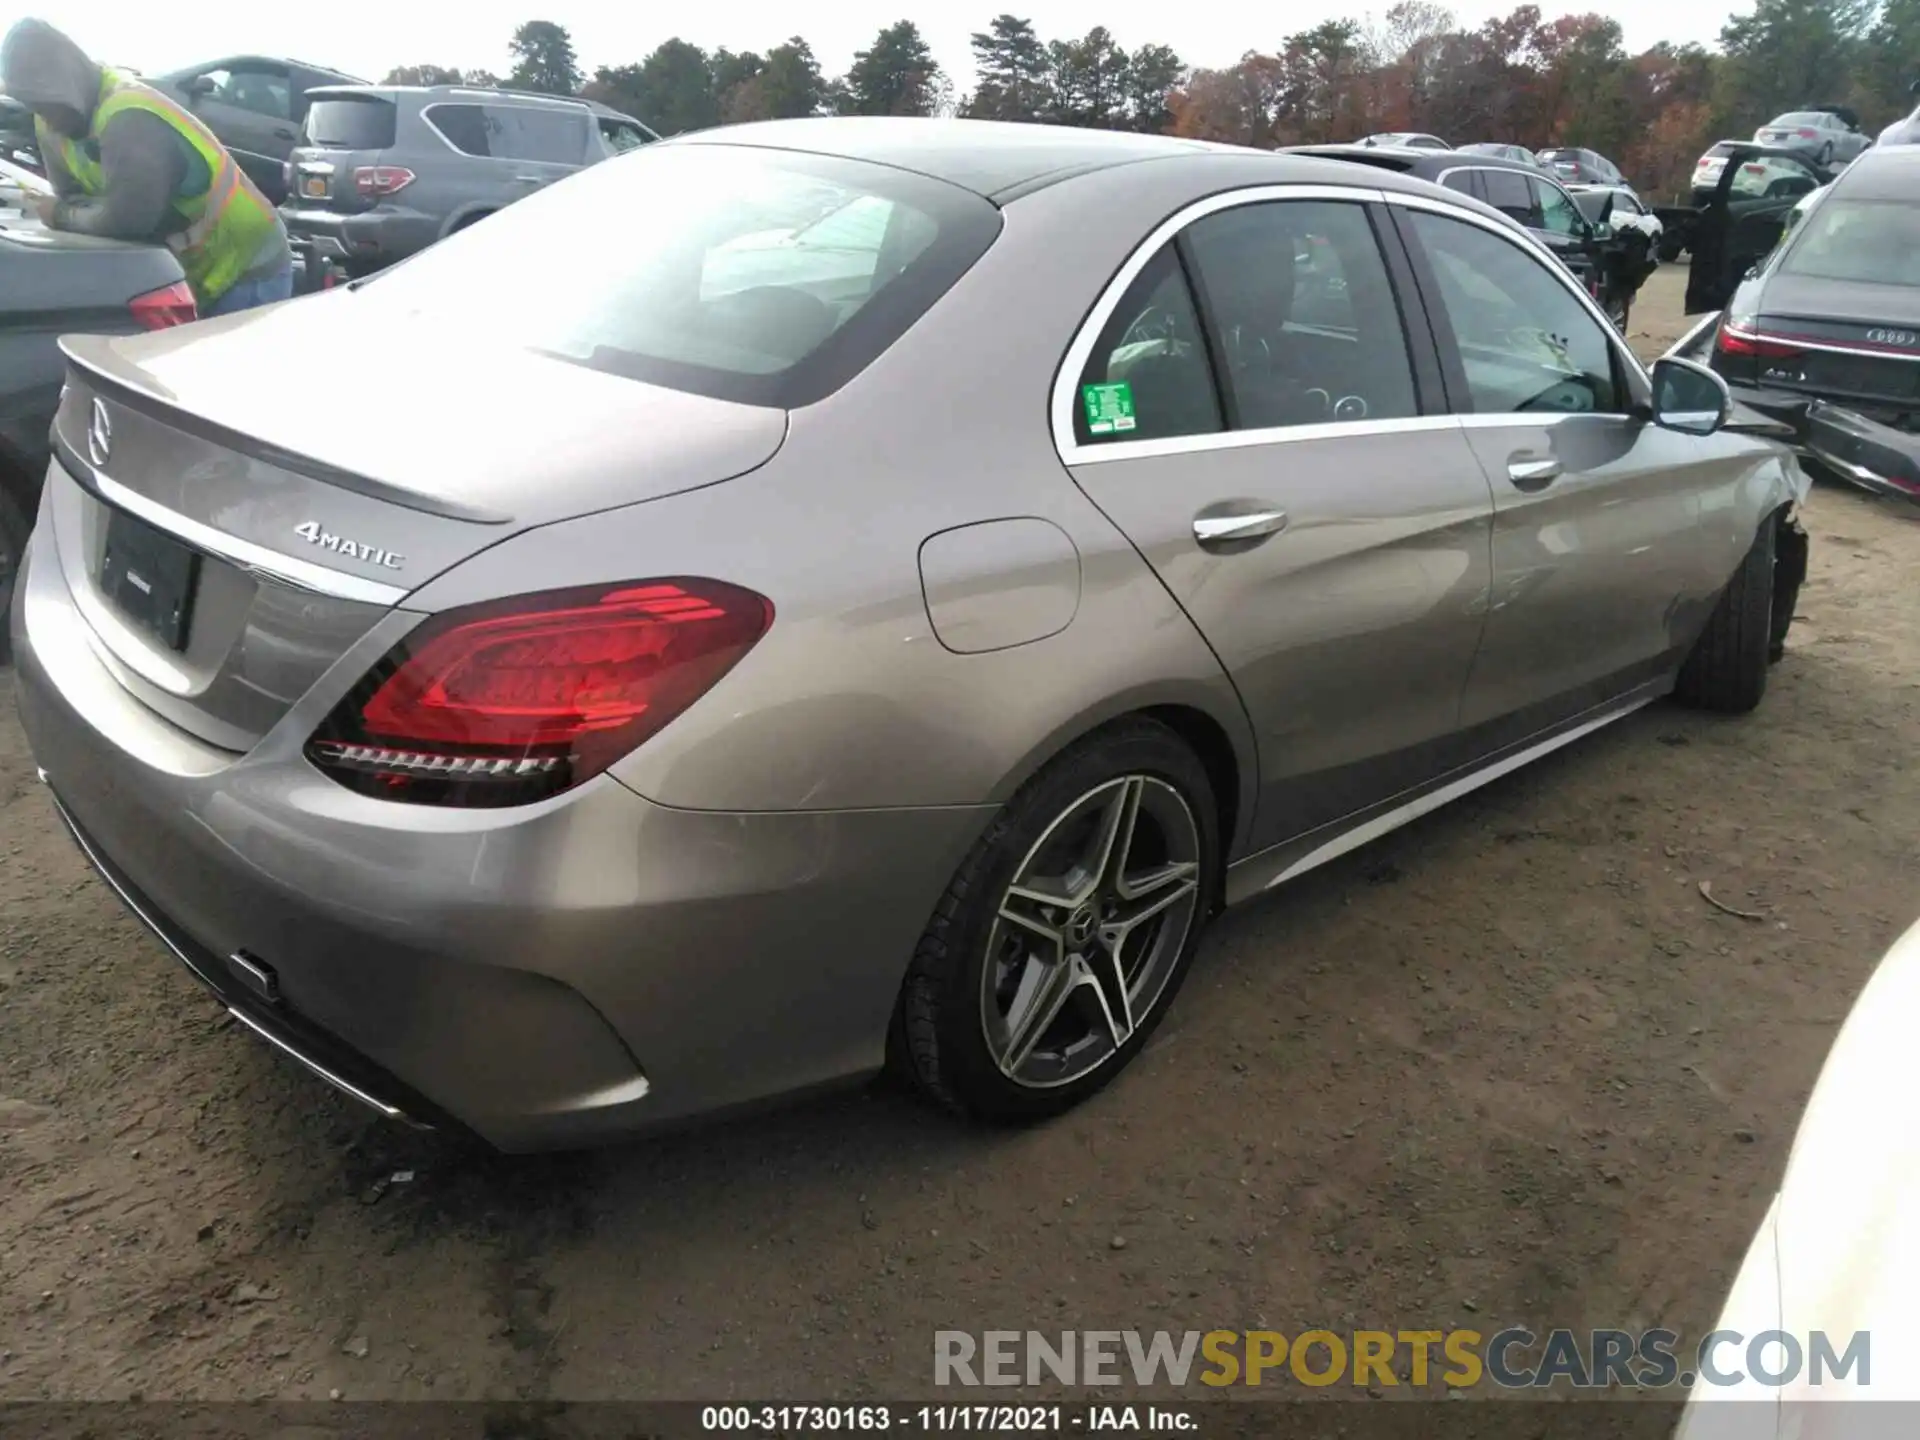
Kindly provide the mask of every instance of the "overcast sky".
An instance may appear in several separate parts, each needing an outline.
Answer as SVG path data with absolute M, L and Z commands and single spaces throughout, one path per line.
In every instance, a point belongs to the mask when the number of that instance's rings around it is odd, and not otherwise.
M 236 53 L 284 55 L 378 80 L 394 65 L 424 63 L 507 71 L 506 43 L 516 25 L 529 18 L 548 18 L 570 28 L 584 69 L 637 61 L 674 33 L 702 47 L 763 50 L 797 32 L 807 37 L 829 75 L 841 72 L 879 28 L 904 16 L 914 19 L 961 91 L 971 82 L 970 34 L 1004 8 L 1029 17 L 1044 38 L 1076 36 L 1104 23 L 1125 48 L 1151 42 L 1168 43 L 1190 65 L 1225 66 L 1250 49 L 1274 49 L 1287 34 L 1357 10 L 1339 0 L 1283 0 L 1280 4 L 1151 3 L 1147 0 L 1036 0 L 1014 6 L 999 0 L 915 5 L 908 0 L 832 0 L 812 5 L 770 0 L 716 0 L 685 7 L 626 0 L 389 0 L 384 5 L 322 0 L 47 0 L 44 10 L 7 5 L 0 23 L 34 12 L 66 30 L 98 59 L 155 73 Z M 1661 41 L 1712 43 L 1736 0 L 1598 0 L 1570 5 L 1541 0 L 1546 15 L 1599 10 L 1620 20 L 1630 51 Z M 1513 3 L 1463 0 L 1452 8 L 1469 26 L 1513 8 Z

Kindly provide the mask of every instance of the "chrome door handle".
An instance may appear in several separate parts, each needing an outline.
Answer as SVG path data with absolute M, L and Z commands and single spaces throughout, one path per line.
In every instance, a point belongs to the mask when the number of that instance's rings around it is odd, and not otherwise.
M 530 184 L 542 184 L 545 177 L 538 175 L 527 175 L 523 174 L 512 177 L 515 183 Z
M 1266 537 L 1283 530 L 1288 522 L 1287 514 L 1279 509 L 1212 515 L 1203 513 L 1193 520 L 1193 531 L 1196 541 L 1202 545 L 1230 543 Z
M 1550 458 L 1542 460 L 1521 460 L 1511 461 L 1508 466 L 1509 478 L 1515 486 L 1523 490 L 1543 488 L 1562 474 L 1562 465 L 1558 460 Z

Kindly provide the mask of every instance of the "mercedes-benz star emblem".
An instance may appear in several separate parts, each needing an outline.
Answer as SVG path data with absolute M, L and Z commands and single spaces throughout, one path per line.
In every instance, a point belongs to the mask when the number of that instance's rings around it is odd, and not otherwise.
M 112 427 L 108 412 L 102 400 L 95 398 L 92 403 L 90 420 L 87 432 L 87 442 L 90 459 L 97 466 L 104 466 L 110 457 L 112 442 Z

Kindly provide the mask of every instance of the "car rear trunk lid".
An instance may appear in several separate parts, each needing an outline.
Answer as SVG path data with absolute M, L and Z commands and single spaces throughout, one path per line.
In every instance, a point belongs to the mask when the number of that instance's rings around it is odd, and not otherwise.
M 785 412 L 693 395 L 502 347 L 488 347 L 387 309 L 370 315 L 353 292 L 338 291 L 173 332 L 125 338 L 68 337 L 69 381 L 56 418 L 55 548 L 74 599 L 121 683 L 173 723 L 220 749 L 247 751 L 349 648 L 421 584 L 478 551 L 534 526 L 724 481 L 766 463 L 785 438 Z M 324 401 L 330 375 L 351 376 L 355 392 L 387 400 L 346 409 Z

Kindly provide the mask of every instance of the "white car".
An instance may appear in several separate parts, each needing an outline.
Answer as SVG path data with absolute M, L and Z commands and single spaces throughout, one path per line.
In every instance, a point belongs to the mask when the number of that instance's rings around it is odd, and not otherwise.
M 1795 1136 L 1782 1182 L 1747 1252 L 1715 1329 L 1742 1335 L 1718 1347 L 1715 1369 L 1724 1375 L 1741 1374 L 1741 1384 L 1694 1385 L 1674 1440 L 1775 1440 L 1776 1436 L 1894 1435 L 1901 1414 L 1914 1412 L 1859 1404 L 1831 1408 L 1811 1402 L 1920 1399 L 1920 1225 L 1920 1114 L 1911 1101 L 1920 1082 L 1920 1049 L 1913 1038 L 1920 1018 L 1920 923 L 1896 941 L 1864 988 L 1831 1048 Z M 1783 1331 L 1803 1350 L 1799 1374 L 1782 1385 L 1754 1380 L 1753 1339 Z M 1827 1365 L 1822 1383 L 1812 1384 L 1816 1331 L 1829 1353 L 1843 1357 L 1863 1332 L 1868 1338 L 1860 1364 Z M 1776 1340 L 1758 1368 L 1778 1374 L 1786 1370 L 1791 1352 Z

